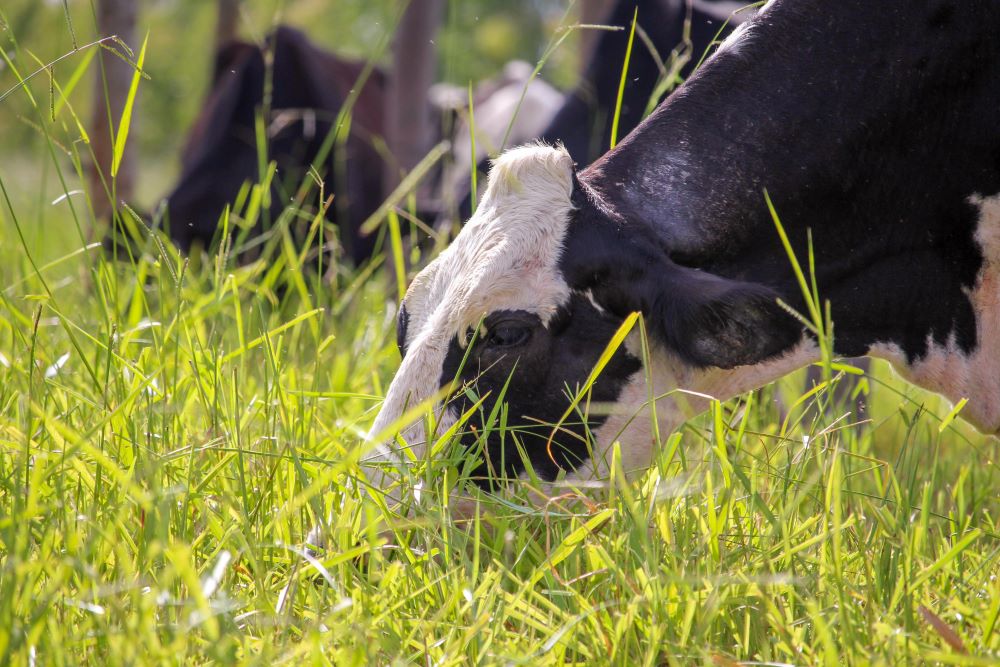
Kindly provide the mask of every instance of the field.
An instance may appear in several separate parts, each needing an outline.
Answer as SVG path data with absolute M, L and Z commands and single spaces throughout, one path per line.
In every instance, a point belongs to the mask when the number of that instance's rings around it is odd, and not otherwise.
M 1000 664 L 1000 444 L 968 427 L 945 400 L 910 387 L 879 362 L 863 376 L 836 365 L 828 382 L 807 388 L 804 371 L 710 410 L 664 438 L 654 468 L 605 480 L 542 506 L 529 502 L 530 488 L 480 496 L 475 516 L 456 519 L 450 508 L 455 466 L 420 462 L 426 492 L 403 516 L 357 490 L 364 436 L 400 358 L 393 339 L 397 289 L 383 256 L 360 270 L 338 267 L 322 276 L 306 264 L 281 225 L 272 231 L 262 259 L 247 266 L 225 252 L 181 256 L 168 242 L 149 241 L 131 261 L 110 261 L 94 242 L 76 154 L 82 143 L 73 115 L 85 116 L 86 98 L 51 109 L 46 75 L 20 88 L 8 62 L 0 74 L 0 125 L 12 140 L 0 146 L 0 664 L 333 664 L 823 665 Z M 161 157 L 194 111 L 190 101 L 159 127 L 152 97 L 135 113 L 148 125 L 150 169 L 141 190 L 158 193 L 174 165 Z M 71 49 L 67 38 L 47 40 L 38 22 L 28 34 L 0 36 L 1 47 L 22 65 L 37 51 L 44 63 Z M 171 67 L 171 46 L 149 51 L 150 72 Z M 43 9 L 45 26 L 65 29 L 61 2 Z M 318 524 L 326 538 L 323 548 L 305 549 L 306 535 Z M 155 37 L 168 44 L 183 39 L 176 20 Z M 55 81 L 65 86 L 80 60 L 56 71 Z M 868 407 L 862 420 L 850 413 L 854 392 Z M 90 7 L 73 6 L 81 34 Z M 414 250 L 408 260 L 416 268 L 428 258 Z

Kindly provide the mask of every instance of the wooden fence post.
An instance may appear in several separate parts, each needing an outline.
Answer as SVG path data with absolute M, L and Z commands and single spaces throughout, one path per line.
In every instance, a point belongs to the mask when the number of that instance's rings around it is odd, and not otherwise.
M 221 48 L 233 40 L 237 37 L 241 0 L 218 0 L 218 7 L 215 40 L 215 52 L 218 53 Z
M 95 161 L 90 170 L 90 191 L 96 220 L 108 220 L 116 207 L 109 194 L 118 201 L 130 200 L 134 190 L 136 161 L 135 156 L 136 137 L 134 120 L 116 177 L 112 183 L 111 170 L 113 155 L 113 142 L 112 133 L 117 131 L 134 72 L 132 65 L 104 49 L 100 49 L 98 66 L 95 70 L 92 121 L 90 134 Z M 101 37 L 114 35 L 139 53 L 135 35 L 137 0 L 97 0 L 98 29 Z M 111 43 L 112 48 L 121 48 Z
M 393 63 L 386 96 L 385 123 L 386 141 L 392 158 L 387 162 L 383 178 L 386 193 L 391 192 L 400 181 L 401 175 L 411 170 L 426 154 L 432 146 L 433 129 L 428 91 L 435 78 L 437 62 L 437 46 L 434 41 L 441 19 L 443 8 L 443 0 L 410 0 L 394 36 L 393 51 Z

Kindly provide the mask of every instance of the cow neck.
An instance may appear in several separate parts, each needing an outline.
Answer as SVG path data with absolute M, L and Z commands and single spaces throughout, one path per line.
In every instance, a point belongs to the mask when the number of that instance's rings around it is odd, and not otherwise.
M 1000 104 L 1000 43 L 988 31 L 1000 18 L 1000 6 L 991 2 L 933 3 L 886 0 L 874 5 L 863 1 L 777 0 L 729 40 L 701 70 L 612 151 L 579 176 L 628 224 L 649 228 L 675 261 L 727 276 L 770 284 L 803 311 L 800 293 L 763 197 L 768 190 L 799 258 L 805 258 L 810 237 L 814 246 L 821 295 L 833 302 L 840 354 L 863 355 L 876 343 L 896 343 L 909 362 L 928 354 L 928 346 L 953 340 L 966 353 L 976 346 L 976 327 L 969 295 L 980 275 L 984 258 L 975 237 L 980 214 L 972 198 L 1000 193 L 1000 137 L 993 119 Z
M 878 206 L 878 196 L 887 190 L 871 181 L 896 168 L 892 186 L 901 194 L 940 179 L 914 173 L 931 171 L 928 159 L 957 153 L 944 130 L 975 133 L 980 111 L 988 107 L 961 97 L 975 93 L 993 68 L 997 49 L 985 29 L 991 22 L 981 15 L 999 11 L 980 2 L 958 3 L 944 17 L 921 11 L 908 0 L 885 0 L 876 6 L 864 1 L 778 0 L 727 40 L 701 70 L 616 147 L 581 175 L 631 222 L 653 226 L 671 253 L 693 265 L 736 254 L 755 245 L 760 232 L 776 240 L 762 194 L 768 189 L 788 227 L 843 227 L 845 217 Z M 981 13 L 968 29 L 964 14 Z

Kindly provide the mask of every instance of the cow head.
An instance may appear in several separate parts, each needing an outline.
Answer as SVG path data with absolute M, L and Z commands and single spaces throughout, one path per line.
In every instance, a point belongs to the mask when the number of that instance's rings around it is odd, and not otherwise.
M 676 385 L 703 369 L 755 364 L 791 347 L 802 331 L 776 304 L 776 294 L 764 286 L 735 281 L 675 264 L 642 227 L 617 218 L 606 202 L 575 175 L 570 155 L 560 147 L 532 145 L 508 151 L 494 163 L 482 203 L 452 244 L 416 277 L 399 309 L 398 342 L 403 359 L 370 434 L 378 438 L 408 410 L 447 388 L 439 407 L 439 433 L 482 398 L 460 441 L 483 461 L 473 478 L 482 483 L 496 475 L 511 477 L 523 472 L 527 461 L 542 480 L 553 480 L 561 471 L 604 470 L 602 460 L 611 441 L 618 440 L 627 459 L 637 465 L 648 464 L 652 444 L 648 430 L 624 427 L 635 420 L 649 425 L 649 418 L 636 415 L 648 401 L 643 361 L 635 335 L 615 352 L 592 388 L 588 404 L 610 406 L 610 410 L 576 410 L 553 435 L 553 425 L 559 422 L 627 316 L 641 311 L 650 337 L 659 382 Z M 419 422 L 402 430 L 402 439 L 420 457 L 429 438 Z M 483 416 L 491 414 L 499 401 L 506 403 L 506 429 L 483 434 Z M 373 459 L 398 464 L 404 460 L 394 448 L 382 444 Z

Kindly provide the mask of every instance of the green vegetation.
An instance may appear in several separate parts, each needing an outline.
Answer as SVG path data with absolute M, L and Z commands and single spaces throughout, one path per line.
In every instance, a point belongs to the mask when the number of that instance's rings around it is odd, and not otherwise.
M 212 0 L 143 0 L 139 20 L 139 40 L 150 28 L 148 70 L 150 78 L 144 82 L 136 113 L 142 126 L 136 138 L 146 159 L 172 169 L 187 130 L 201 106 L 211 74 L 216 2 Z M 555 29 L 565 13 L 565 3 L 558 0 L 473 0 L 469 2 L 448 2 L 439 44 L 441 78 L 462 86 L 496 74 L 505 62 L 515 57 L 534 63 L 544 50 L 546 32 Z M 401 4 L 393 0 L 251 0 L 244 2 L 240 31 L 244 39 L 260 40 L 275 23 L 287 23 L 307 32 L 318 43 L 350 57 L 387 61 L 386 54 L 378 54 L 378 45 L 397 19 Z M 73 31 L 68 26 L 62 0 L 6 0 L 0 8 L 0 44 L 29 71 L 71 51 L 76 46 L 92 40 L 95 22 L 90 0 L 68 0 Z M 32 109 L 24 94 L 6 99 L 0 111 L 0 136 L 4 137 L 5 153 L 15 146 L 22 151 L 37 145 L 37 132 L 22 120 Z M 571 45 L 551 58 L 544 73 L 547 79 L 565 87 L 573 82 L 576 51 Z M 161 195 L 169 180 L 144 168 L 142 176 L 145 201 Z M 72 98 L 85 118 L 90 107 L 91 82 L 88 76 Z M 55 67 L 57 81 L 64 83 L 83 56 Z M 39 80 L 33 88 L 40 101 L 47 99 L 47 82 Z M 17 81 L 0 66 L 0 84 L 5 88 Z
M 0 151 L 0 664 L 599 664 L 990 665 L 1000 661 L 1000 446 L 959 422 L 943 400 L 908 387 L 881 364 L 860 379 L 835 366 L 817 391 L 805 392 L 802 372 L 711 410 L 664 439 L 655 467 L 629 484 L 620 470 L 581 500 L 570 493 L 541 509 L 529 503 L 527 487 L 483 499 L 472 520 L 454 519 L 446 491 L 456 472 L 445 460 L 427 468 L 426 490 L 407 518 L 390 515 L 355 490 L 364 433 L 399 359 L 392 337 L 396 287 L 377 261 L 366 270 L 334 269 L 325 281 L 307 266 L 281 226 L 272 231 L 260 262 L 241 267 L 224 253 L 183 258 L 167 243 L 150 242 L 133 262 L 108 262 L 89 240 L 86 192 L 62 196 L 79 189 L 78 132 L 73 116 L 88 107 L 73 102 L 50 114 L 45 76 L 0 103 L 0 126 L 25 132 Z M 152 32 L 146 58 L 152 79 L 141 82 L 136 135 L 180 134 L 191 105 L 164 126 L 151 111 L 158 68 L 191 67 L 156 44 L 190 37 Z M 71 48 L 18 24 L 4 7 L 2 48 L 23 65 L 35 49 L 50 59 Z M 869 400 L 871 423 L 856 425 L 831 389 L 846 378 Z M 302 547 L 310 528 L 325 523 L 326 548 L 310 555 Z M 34 20 L 61 27 L 62 6 L 26 1 L 40 6 Z M 55 81 L 64 86 L 81 61 L 57 67 Z M 16 84 L 9 66 L 0 72 L 0 90 Z

